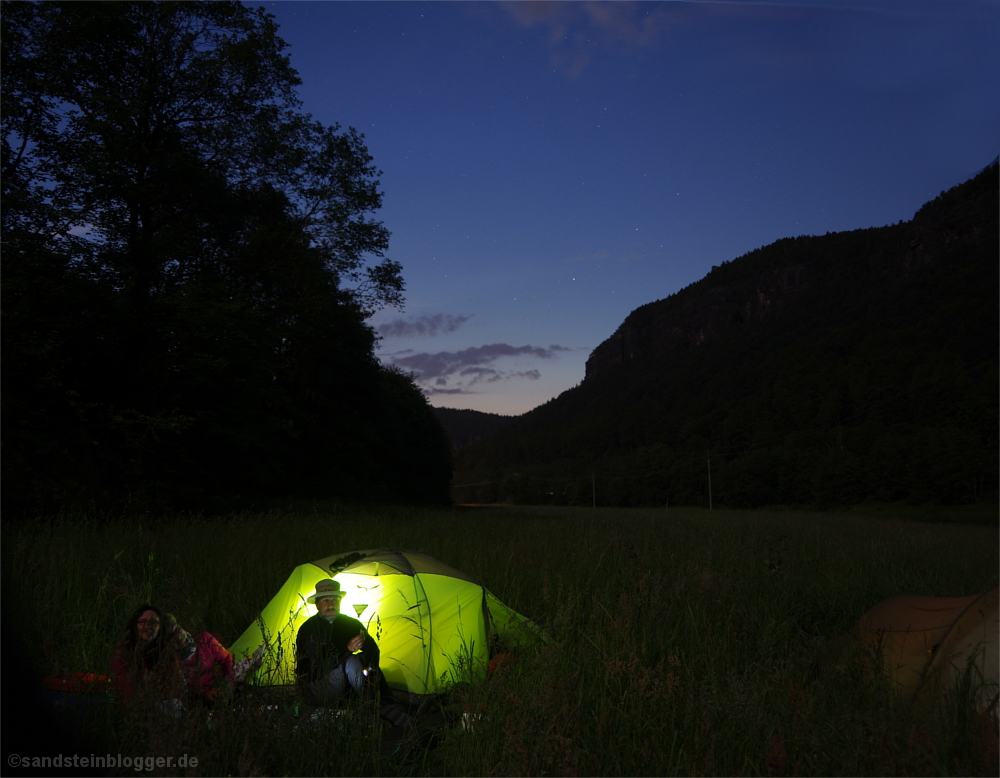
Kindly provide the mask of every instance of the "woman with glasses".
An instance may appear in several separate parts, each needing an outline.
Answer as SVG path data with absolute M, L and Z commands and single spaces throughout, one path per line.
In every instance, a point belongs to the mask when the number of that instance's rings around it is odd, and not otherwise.
M 177 627 L 171 617 L 152 605 L 144 604 L 139 606 L 129 619 L 125 633 L 113 651 L 111 662 L 111 677 L 117 696 L 127 704 L 135 703 L 139 698 L 148 697 L 159 700 L 170 700 L 179 698 L 183 693 L 184 682 L 181 674 L 177 653 L 171 641 Z
M 191 705 L 211 705 L 231 692 L 234 680 L 232 654 L 209 632 L 189 633 L 181 627 L 173 616 L 152 605 L 145 604 L 138 607 L 130 619 L 124 636 L 114 650 L 111 663 L 112 679 L 117 695 L 127 704 L 133 704 L 142 697 L 155 702 L 168 712 L 178 714 Z

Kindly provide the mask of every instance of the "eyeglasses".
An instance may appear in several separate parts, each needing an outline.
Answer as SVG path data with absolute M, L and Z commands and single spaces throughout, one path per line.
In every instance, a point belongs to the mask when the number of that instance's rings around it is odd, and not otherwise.
M 161 622 L 157 619 L 143 619 L 145 620 L 140 620 L 136 623 L 141 627 L 154 626 L 158 626 Z

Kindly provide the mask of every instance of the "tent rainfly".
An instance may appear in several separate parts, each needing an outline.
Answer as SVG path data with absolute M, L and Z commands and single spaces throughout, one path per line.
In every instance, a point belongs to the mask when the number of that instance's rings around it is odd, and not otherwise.
M 485 676 L 490 657 L 499 651 L 510 652 L 547 642 L 547 637 L 537 625 L 503 604 L 477 580 L 420 552 L 403 549 L 383 548 L 334 555 L 296 567 L 288 579 L 257 618 L 230 648 L 235 658 L 255 668 L 246 677 L 247 682 L 259 685 L 285 685 L 294 683 L 295 641 L 298 629 L 316 610 L 305 602 L 320 579 L 335 577 L 345 592 L 340 611 L 357 618 L 380 645 L 380 667 L 391 689 L 419 696 L 443 691 L 457 682 Z
M 940 703 L 964 684 L 969 682 L 978 709 L 982 711 L 996 706 L 1000 684 L 998 598 L 999 588 L 980 595 L 955 598 L 943 598 L 909 595 L 891 597 L 877 604 L 863 615 L 853 630 L 834 644 L 829 658 L 837 663 L 845 657 L 845 649 L 852 645 L 881 660 L 881 670 L 893 683 L 900 694 L 922 707 L 932 707 Z

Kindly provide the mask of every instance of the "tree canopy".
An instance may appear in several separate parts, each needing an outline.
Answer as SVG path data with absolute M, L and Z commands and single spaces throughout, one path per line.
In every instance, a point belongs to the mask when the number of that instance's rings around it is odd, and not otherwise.
M 412 383 L 382 369 L 373 355 L 376 336 L 365 320 L 383 306 L 402 306 L 404 286 L 399 263 L 386 257 L 390 232 L 372 216 L 381 206 L 379 174 L 359 132 L 322 125 L 302 110 L 294 88 L 300 83 L 270 14 L 234 2 L 4 3 L 2 23 L 2 190 L 5 503 L 18 508 L 81 502 L 208 502 L 305 489 L 339 493 L 373 483 L 403 484 L 409 479 L 372 471 L 386 447 L 375 431 L 388 416 L 404 427 L 425 425 L 431 409 Z M 421 436 L 411 460 L 438 460 L 437 484 L 421 484 L 420 495 L 447 499 L 448 450 L 443 434 Z

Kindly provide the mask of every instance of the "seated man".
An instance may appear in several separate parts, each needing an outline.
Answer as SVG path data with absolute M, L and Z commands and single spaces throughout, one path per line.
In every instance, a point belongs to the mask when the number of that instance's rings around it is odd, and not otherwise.
M 404 712 L 395 699 L 382 674 L 378 671 L 380 655 L 378 645 L 358 620 L 340 613 L 340 602 L 343 596 L 339 583 L 331 579 L 324 579 L 316 583 L 315 591 L 306 600 L 315 605 L 318 612 L 299 627 L 296 642 L 296 676 L 299 685 L 309 703 L 320 706 L 331 705 L 344 695 L 352 691 L 360 697 L 374 697 L 373 676 L 377 676 L 381 700 L 381 717 L 396 726 L 406 726 L 414 720 Z

